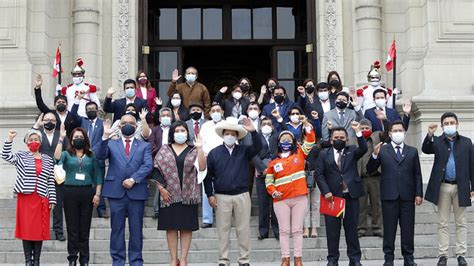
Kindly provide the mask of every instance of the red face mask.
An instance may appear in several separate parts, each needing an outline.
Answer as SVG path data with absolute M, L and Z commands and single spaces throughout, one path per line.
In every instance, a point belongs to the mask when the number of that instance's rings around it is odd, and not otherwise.
M 372 134 L 372 130 L 365 130 L 361 132 L 363 133 L 362 134 L 365 139 L 368 139 Z
M 30 151 L 33 153 L 37 152 L 39 149 L 41 144 L 39 143 L 41 142 L 34 141 L 32 142 L 31 142 L 28 144 L 27 145 Z

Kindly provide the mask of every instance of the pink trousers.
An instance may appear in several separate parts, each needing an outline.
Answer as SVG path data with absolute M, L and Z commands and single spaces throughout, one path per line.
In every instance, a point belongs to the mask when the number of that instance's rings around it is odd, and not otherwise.
M 303 241 L 303 223 L 306 213 L 308 202 L 307 196 L 305 195 L 287 199 L 280 201 L 274 203 L 274 211 L 277 217 L 278 221 L 280 236 L 280 244 L 282 257 L 290 257 L 290 228 L 293 239 L 294 253 L 294 257 L 302 257 Z

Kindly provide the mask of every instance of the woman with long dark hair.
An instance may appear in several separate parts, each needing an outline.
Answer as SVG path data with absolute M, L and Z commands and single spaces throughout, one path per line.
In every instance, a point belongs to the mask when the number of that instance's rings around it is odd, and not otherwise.
M 136 91 L 136 97 L 146 100 L 148 104 L 148 110 L 150 110 L 151 114 L 153 114 L 155 110 L 156 106 L 155 102 L 156 94 L 156 89 L 152 86 L 150 81 L 147 75 L 144 71 L 140 70 L 137 72 L 136 79 L 137 84 Z
M 330 87 L 329 91 L 331 101 L 335 101 L 336 96 L 338 92 L 342 91 L 343 87 L 342 85 L 342 81 L 337 71 L 330 71 L 327 78 L 327 83 L 328 83 Z
M 65 126 L 61 126 L 61 136 L 55 152 L 55 159 L 59 161 L 58 164 L 62 165 L 66 173 L 66 177 L 64 183 L 64 195 L 63 200 L 67 229 L 67 243 L 69 265 L 75 265 L 78 258 L 81 266 L 88 265 L 90 256 L 89 253 L 89 238 L 93 207 L 97 207 L 100 201 L 101 190 L 103 182 L 103 178 L 98 161 L 90 148 L 90 142 L 87 133 L 84 129 L 79 127 L 74 129 L 71 133 L 71 143 L 66 151 L 62 151 L 62 143 L 66 135 Z

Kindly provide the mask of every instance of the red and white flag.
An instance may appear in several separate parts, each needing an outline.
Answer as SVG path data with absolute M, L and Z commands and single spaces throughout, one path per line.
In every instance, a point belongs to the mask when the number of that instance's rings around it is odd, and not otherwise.
M 58 46 L 56 53 L 55 61 L 54 62 L 53 67 L 52 76 L 56 78 L 58 74 L 59 73 L 61 72 L 62 73 L 63 71 L 61 67 L 61 57 L 60 46 Z
M 392 44 L 389 50 L 386 63 L 385 66 L 387 71 L 391 71 L 394 67 L 394 61 L 396 57 L 396 44 L 394 39 L 392 43 Z

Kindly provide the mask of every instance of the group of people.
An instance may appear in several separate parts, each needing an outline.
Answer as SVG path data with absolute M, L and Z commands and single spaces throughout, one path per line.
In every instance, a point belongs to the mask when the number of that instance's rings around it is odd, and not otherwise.
M 29 150 L 12 153 L 12 143 L 17 134 L 15 129 L 10 130 L 2 151 L 2 158 L 16 166 L 17 219 L 15 237 L 23 240 L 26 265 L 39 265 L 42 241 L 49 240 L 49 214 L 53 212 L 53 228 L 57 239 L 64 241 L 62 214 L 64 209 L 67 232 L 68 265 L 89 265 L 89 235 L 94 206 L 99 217 L 108 217 L 104 198 L 109 202 L 111 228 L 110 249 L 113 265 L 124 265 L 127 259 L 125 236 L 126 218 L 129 226 L 128 261 L 131 265 L 142 265 L 144 208 L 150 184 L 156 188 L 153 203 L 158 230 L 165 230 L 170 256 L 170 265 L 187 265 L 193 231 L 214 226 L 214 214 L 218 240 L 220 266 L 229 266 L 230 233 L 231 225 L 235 225 L 239 251 L 238 265 L 250 265 L 250 234 L 251 194 L 255 183 L 258 205 L 258 240 L 264 240 L 272 234 L 281 243 L 281 266 L 290 266 L 290 235 L 293 239 L 294 266 L 303 266 L 303 238 L 317 237 L 321 219 L 319 211 L 320 200 L 333 202 L 335 197 L 345 198 L 344 218 L 324 215 L 328 250 L 328 265 L 338 265 L 340 231 L 344 227 L 350 265 L 361 265 L 360 237 L 372 234 L 383 238 L 384 266 L 393 265 L 397 225 L 401 230 L 401 247 L 405 265 L 414 265 L 415 206 L 423 203 L 423 185 L 418 150 L 405 143 L 412 103 L 403 103 L 403 119 L 391 105 L 392 90 L 381 87 L 379 65 L 375 62 L 368 74 L 368 85 L 352 91 L 344 87 L 337 71 L 330 72 L 326 82 L 317 83 L 309 78 L 295 89 L 295 101 L 290 100 L 287 90 L 271 77 L 257 94 L 248 78 L 243 78 L 230 88 L 224 86 L 212 100 L 206 87 L 197 81 L 198 73 L 192 66 L 186 69 L 183 78 L 175 69 L 167 95 L 170 99 L 165 105 L 151 85 L 145 72 L 139 71 L 135 80 L 129 79 L 123 83 L 124 98 L 112 99 L 117 90 L 110 87 L 103 102 L 103 111 L 114 114 L 112 119 L 104 119 L 98 114 L 101 106 L 95 85 L 84 83 L 85 70 L 80 59 L 72 71 L 73 83 L 63 88 L 54 99 L 54 110 L 44 104 L 41 94 L 42 78 L 38 75 L 35 85 L 35 98 L 41 114 L 23 139 Z M 467 229 L 466 208 L 474 197 L 474 159 L 472 141 L 457 132 L 459 123 L 456 114 L 448 111 L 441 116 L 442 135 L 436 137 L 437 124 L 430 125 L 422 147 L 424 153 L 436 155 L 425 199 L 439 206 L 439 265 L 447 265 L 449 239 L 448 224 L 452 205 L 456 223 L 456 254 L 459 265 L 465 265 Z M 198 208 L 202 203 L 202 221 L 200 226 Z M 367 223 L 368 212 L 371 216 L 371 227 Z

